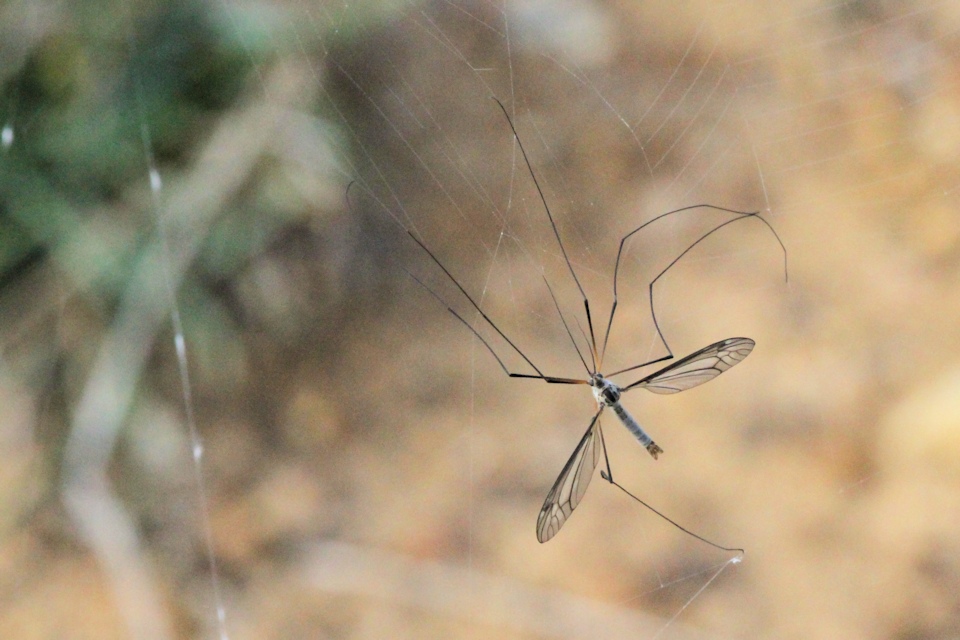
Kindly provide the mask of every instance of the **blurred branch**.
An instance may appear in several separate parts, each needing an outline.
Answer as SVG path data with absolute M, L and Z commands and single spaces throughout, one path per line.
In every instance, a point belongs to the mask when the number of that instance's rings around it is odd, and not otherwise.
M 162 601 L 143 555 L 135 521 L 114 494 L 107 475 L 107 465 L 112 456 L 121 427 L 133 401 L 135 390 L 157 335 L 170 311 L 175 293 L 213 223 L 234 193 L 244 184 L 291 108 L 302 104 L 313 83 L 307 71 L 294 65 L 275 67 L 246 105 L 222 117 L 192 169 L 179 184 L 175 180 L 160 193 L 170 195 L 157 213 L 159 226 L 168 231 L 168 239 L 157 233 L 136 264 L 109 333 L 105 336 L 74 414 L 65 455 L 63 489 L 65 503 L 82 536 L 104 567 L 133 638 L 172 638 L 170 624 L 159 605 Z

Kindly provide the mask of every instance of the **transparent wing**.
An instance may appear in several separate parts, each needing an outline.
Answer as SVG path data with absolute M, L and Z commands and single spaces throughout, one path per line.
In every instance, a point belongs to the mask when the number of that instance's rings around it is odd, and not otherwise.
M 547 496 L 539 514 L 537 524 L 537 538 L 542 544 L 557 534 L 584 496 L 598 462 L 601 449 L 597 444 L 600 426 L 598 420 L 603 408 L 593 418 L 583 437 L 567 462 Z
M 622 389 L 624 391 L 637 387 L 642 387 L 659 394 L 671 394 L 686 390 L 704 383 L 714 378 L 743 360 L 748 356 L 756 344 L 752 339 L 739 337 L 727 339 L 710 345 Z

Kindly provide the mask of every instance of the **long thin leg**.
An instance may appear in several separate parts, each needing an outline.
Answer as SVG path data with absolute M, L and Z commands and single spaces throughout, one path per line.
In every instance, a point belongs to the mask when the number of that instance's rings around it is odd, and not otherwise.
M 606 480 L 619 489 L 631 498 L 684 533 L 719 550 L 730 552 L 736 552 L 742 556 L 746 551 L 742 548 L 728 548 L 713 542 L 697 534 L 678 523 L 635 495 L 613 480 L 607 472 L 601 469 L 601 477 Z
M 612 474 L 608 453 L 605 445 L 605 441 L 601 430 L 598 431 L 600 438 L 600 440 L 605 462 L 606 472 L 601 469 L 601 477 L 610 482 L 613 483 Z
M 495 359 L 503 371 L 510 377 L 540 379 L 548 383 L 563 384 L 591 384 L 586 380 L 564 378 L 544 375 L 534 366 L 538 373 L 537 375 L 515 373 L 510 371 L 488 342 L 479 334 L 476 329 L 451 307 L 432 289 L 408 270 L 404 269 L 408 275 L 443 305 L 450 313 L 473 333 Z
M 628 496 L 649 510 L 681 531 L 692 537 L 720 550 L 731 552 L 738 552 L 741 556 L 746 552 L 741 548 L 729 548 L 715 543 L 699 535 L 684 527 L 658 510 L 636 496 L 619 484 L 613 478 L 606 446 L 602 431 L 597 425 L 605 462 L 606 470 L 601 469 L 600 473 L 602 478 L 625 493 Z
M 545 375 L 493 321 L 431 250 L 411 231 L 403 226 L 399 225 L 430 258 L 456 287 L 486 322 L 491 327 L 508 343 L 513 350 L 517 353 L 535 370 L 536 374 L 524 374 L 511 372 L 489 343 L 480 335 L 478 331 L 448 304 L 432 289 L 408 270 L 404 268 L 408 275 L 443 305 L 453 316 L 467 327 L 482 343 L 495 359 L 499 365 L 509 377 L 539 379 L 549 383 L 566 384 L 590 384 L 587 380 L 574 379 Z M 348 205 L 352 209 L 353 205 L 350 199 L 350 190 L 356 182 L 351 182 L 348 186 L 345 195 Z M 589 374 L 591 370 L 583 363 Z M 574 346 L 579 351 L 574 341 Z
M 518 144 L 526 165 L 543 204 L 548 218 L 555 236 L 571 275 L 577 286 L 583 300 L 590 335 L 591 347 L 596 361 L 597 347 L 588 298 L 576 274 L 560 236 L 558 228 L 550 210 L 541 187 L 533 170 L 527 154 L 514 125 L 505 107 L 497 98 L 493 97 L 503 112 Z
M 654 286 L 659 279 L 695 247 L 707 238 L 728 225 L 746 218 L 755 218 L 761 221 L 772 233 L 783 251 L 784 261 L 785 279 L 788 277 L 787 266 L 787 251 L 781 239 L 773 227 L 757 212 L 745 212 L 707 204 L 699 204 L 685 207 L 661 214 L 641 225 L 627 234 L 621 239 L 615 264 L 613 283 L 613 302 L 605 333 L 601 354 L 601 363 L 607 346 L 618 301 L 618 294 L 617 287 L 618 283 L 619 267 L 626 242 L 634 235 L 641 231 L 649 225 L 665 217 L 678 213 L 695 209 L 705 208 L 734 214 L 738 216 L 719 224 L 701 236 L 670 262 L 648 285 L 651 315 L 658 335 L 667 351 L 667 355 L 620 371 L 618 373 L 635 369 L 673 358 L 673 353 L 661 331 L 655 311 L 653 292 Z
M 555 306 L 557 312 L 576 352 L 587 372 L 588 376 L 592 376 L 595 372 L 595 367 L 592 371 L 587 364 L 571 331 L 561 310 L 556 297 L 550 285 L 545 276 L 544 275 L 544 280 Z
M 406 230 L 408 235 L 419 245 L 457 288 L 463 294 L 473 307 L 489 325 L 534 369 L 540 377 L 544 377 L 542 372 L 498 327 L 481 308 L 477 302 L 470 295 L 450 272 L 430 250 L 425 244 L 410 231 Z M 418 280 L 421 285 L 427 287 L 424 283 Z

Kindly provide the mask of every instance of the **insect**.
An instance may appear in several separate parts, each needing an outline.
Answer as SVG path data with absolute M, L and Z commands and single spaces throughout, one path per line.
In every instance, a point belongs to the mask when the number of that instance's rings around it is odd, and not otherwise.
M 594 373 L 586 383 L 590 384 L 599 407 L 580 442 L 567 462 L 547 496 L 539 514 L 537 524 L 537 537 L 542 544 L 555 536 L 584 496 L 603 449 L 607 470 L 602 474 L 607 481 L 613 482 L 599 421 L 604 410 L 609 406 L 622 423 L 646 449 L 655 460 L 663 451 L 637 422 L 620 402 L 622 393 L 635 388 L 645 388 L 654 393 L 672 394 L 697 386 L 715 377 L 743 360 L 753 349 L 755 342 L 748 338 L 730 338 L 707 346 L 631 384 L 621 387 L 599 373 Z
M 707 204 L 692 205 L 660 214 L 621 237 L 614 269 L 612 306 L 601 345 L 598 349 L 589 301 L 570 260 L 553 217 L 519 136 L 503 104 L 494 98 L 506 117 L 543 204 L 548 219 L 572 279 L 578 288 L 583 302 L 588 332 L 581 331 L 589 344 L 589 363 L 577 343 L 548 281 L 544 279 L 559 316 L 587 374 L 585 379 L 545 375 L 523 351 L 501 330 L 433 252 L 410 229 L 402 228 L 440 269 L 486 323 L 532 368 L 535 373 L 512 372 L 481 333 L 422 280 L 408 270 L 408 274 L 440 303 L 480 341 L 509 377 L 541 380 L 549 384 L 590 385 L 598 407 L 585 432 L 548 493 L 538 515 L 536 531 L 538 540 L 543 543 L 553 538 L 568 520 L 583 498 L 603 452 L 605 468 L 601 470 L 601 477 L 684 532 L 712 546 L 729 551 L 743 551 L 720 546 L 686 529 L 655 509 L 614 481 L 600 423 L 601 414 L 609 407 L 655 460 L 663 451 L 639 424 L 621 403 L 621 395 L 633 389 L 642 388 L 657 394 L 673 394 L 705 383 L 742 361 L 751 353 L 755 343 L 750 338 L 736 337 L 715 342 L 636 381 L 622 386 L 612 381 L 612 377 L 675 358 L 659 326 L 654 303 L 654 287 L 657 281 L 696 246 L 726 226 L 743 219 L 756 219 L 763 223 L 775 237 L 783 252 L 786 275 L 786 249 L 774 228 L 757 212 L 745 212 Z M 688 246 L 651 280 L 648 287 L 651 314 L 658 337 L 668 352 L 665 356 L 604 375 L 600 370 L 618 305 L 617 286 L 621 260 L 628 240 L 651 224 L 668 216 L 699 209 L 711 209 L 736 216 L 713 227 Z

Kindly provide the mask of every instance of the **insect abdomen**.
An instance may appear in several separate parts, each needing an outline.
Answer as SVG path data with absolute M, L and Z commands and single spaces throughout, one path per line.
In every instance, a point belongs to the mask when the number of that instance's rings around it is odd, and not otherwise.
M 652 439 L 620 403 L 616 402 L 610 406 L 626 428 L 630 431 L 655 459 L 663 451 Z

